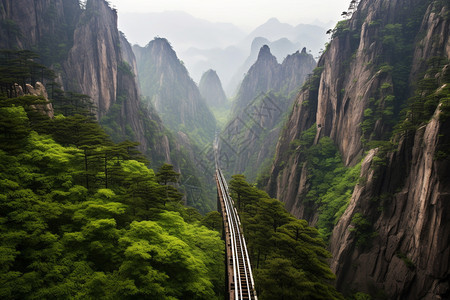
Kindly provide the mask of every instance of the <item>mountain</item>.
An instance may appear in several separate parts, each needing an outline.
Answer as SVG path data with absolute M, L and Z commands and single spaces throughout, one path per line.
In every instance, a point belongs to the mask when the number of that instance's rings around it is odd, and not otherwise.
M 327 41 L 326 30 L 320 26 L 307 24 L 298 24 L 296 27 L 286 23 L 281 23 L 277 18 L 271 18 L 265 23 L 261 25 L 251 32 L 245 39 L 245 43 L 250 44 L 256 37 L 263 37 L 271 41 L 275 41 L 284 38 L 288 39 L 295 44 L 299 43 L 308 49 L 312 50 L 312 53 L 318 53 L 320 49 L 324 47 L 325 42 Z
M 209 211 L 216 198 L 210 197 L 204 202 L 193 197 L 182 183 L 189 177 L 189 185 L 197 187 L 195 168 L 164 128 L 153 110 L 141 107 L 133 66 L 135 64 L 130 45 L 117 31 L 117 14 L 102 0 L 79 1 L 63 0 L 36 1 L 4 0 L 0 2 L 0 179 L 0 229 L 0 243 L 2 266 L 0 272 L 0 294 L 2 299 L 45 299 L 82 298 L 109 299 L 144 298 L 177 299 L 224 299 L 224 244 L 218 231 L 208 230 L 209 225 L 196 209 L 184 207 L 183 203 Z M 182 172 L 182 176 L 166 163 L 158 171 L 159 163 L 172 161 Z M 139 141 L 147 159 L 136 149 L 136 143 L 124 139 Z M 93 108 L 94 101 L 99 110 Z
M 164 163 L 173 164 L 176 170 L 182 173 L 180 189 L 186 191 L 184 202 L 205 212 L 211 210 L 215 204 L 205 191 L 206 187 L 198 178 L 203 174 L 195 160 L 194 150 L 187 151 L 179 143 L 183 142 L 177 134 L 172 134 L 164 125 L 154 106 L 150 103 L 142 104 L 136 75 L 137 63 L 134 54 L 124 35 L 120 34 L 117 28 L 117 13 L 105 0 L 88 0 L 83 8 L 77 1 L 41 1 L 32 5 L 25 1 L 1 1 L 0 17 L 3 24 L 9 24 L 0 28 L 2 36 L 9 37 L 0 39 L 0 46 L 5 48 L 36 49 L 41 58 L 42 62 L 53 69 L 63 90 L 74 95 L 85 94 L 91 99 L 96 108 L 95 113 L 98 121 L 115 142 L 128 140 L 139 142 L 138 148 L 150 161 L 153 169 Z M 46 82 L 49 95 L 53 94 L 55 83 Z M 211 140 L 214 130 L 214 123 L 208 127 Z M 197 87 L 193 87 L 193 94 L 200 98 Z M 189 187 L 183 184 L 188 179 Z
M 260 47 L 264 44 L 268 44 L 280 63 L 288 54 L 305 47 L 315 55 L 323 48 L 327 38 L 326 29 L 316 25 L 301 24 L 294 26 L 280 22 L 274 18 L 259 26 L 249 34 L 231 24 L 210 22 L 205 20 L 196 18 L 186 13 L 178 11 L 168 11 L 157 13 L 133 13 L 119 12 L 119 28 L 126 33 L 128 39 L 134 44 L 144 45 L 151 39 L 155 37 L 163 37 L 170 41 L 178 56 L 185 64 L 195 82 L 199 83 L 203 73 L 210 69 L 216 70 L 228 95 L 232 96 L 236 92 L 244 74 L 255 61 Z M 251 59 L 243 65 L 245 61 L 249 56 L 249 49 L 254 39 L 262 37 L 270 41 L 259 45 L 252 53 Z
M 21 49 L 30 49 L 33 47 L 40 53 L 42 62 L 49 65 L 64 59 L 73 43 L 73 33 L 82 12 L 77 1 L 56 1 L 44 0 L 30 5 L 30 1 L 24 0 L 12 1 L 4 1 L 0 2 L 0 17 L 2 21 L 0 29 L 3 38 L 0 41 L 0 47 L 8 49 L 16 48 Z
M 267 167 L 273 157 L 277 140 L 285 117 L 290 108 L 296 92 L 301 86 L 316 64 L 311 54 L 306 54 L 306 48 L 290 55 L 280 65 L 268 46 L 264 45 L 260 49 L 257 60 L 248 71 L 241 85 L 233 105 L 230 120 L 219 136 L 220 155 L 223 169 L 232 174 L 244 173 L 249 180 L 254 180 L 258 171 Z
M 43 63 L 53 67 L 64 90 L 85 94 L 91 98 L 96 108 L 96 116 L 115 140 L 131 139 L 140 143 L 139 149 L 150 157 L 154 163 L 171 162 L 169 140 L 159 118 L 152 110 L 141 107 L 138 88 L 131 66 L 135 66 L 134 59 L 127 49 L 128 43 L 117 29 L 117 12 L 109 7 L 105 0 L 88 0 L 83 10 L 77 1 L 41 1 L 31 6 L 25 1 L 2 1 L 2 22 L 9 25 L 1 28 L 9 39 L 2 39 L 0 46 L 7 48 L 18 47 L 22 49 L 35 49 L 41 57 Z M 153 133 L 151 138 L 149 132 Z M 124 62 L 128 59 L 129 63 Z
M 255 37 L 251 44 L 250 54 L 245 61 L 233 75 L 228 84 L 226 89 L 228 94 L 234 96 L 238 92 L 239 86 L 244 78 L 246 73 L 249 69 L 257 60 L 260 49 L 263 45 L 267 45 L 271 50 L 271 51 L 278 61 L 283 61 L 287 55 L 293 53 L 300 48 L 300 43 L 295 44 L 286 38 L 282 38 L 273 42 L 263 37 Z
M 147 103 L 155 106 L 165 125 L 175 133 L 181 131 L 193 138 L 202 145 L 212 141 L 214 137 L 215 127 L 215 118 L 207 106 L 200 94 L 198 87 L 190 77 L 187 70 L 179 59 L 167 40 L 162 38 L 156 38 L 143 48 L 136 45 L 132 48 L 136 53 L 139 76 L 143 95 L 148 97 Z
M 138 75 L 143 96 L 143 103 L 150 108 L 154 107 L 160 116 L 164 125 L 170 130 L 176 141 L 176 149 L 179 153 L 173 156 L 182 163 L 181 168 L 185 174 L 182 179 L 183 186 L 185 186 L 191 200 L 186 201 L 188 205 L 198 208 L 203 212 L 209 211 L 215 204 L 210 200 L 214 198 L 214 162 L 208 155 L 208 146 L 213 141 L 216 128 L 216 120 L 200 93 L 199 89 L 190 76 L 184 65 L 179 59 L 168 41 L 162 38 L 155 38 L 145 47 L 134 45 L 133 50 L 136 55 L 138 71 Z
M 167 11 L 158 13 L 138 13 L 120 12 L 119 26 L 127 35 L 130 41 L 136 44 L 142 45 L 146 45 L 151 38 L 158 37 L 163 37 L 171 41 L 177 51 L 184 51 L 191 47 L 206 49 L 218 47 L 223 48 L 233 44 L 238 41 L 244 38 L 246 34 L 241 29 L 234 25 L 229 23 L 216 23 L 194 17 L 185 12 L 177 11 Z
M 371 294 L 373 298 L 406 299 L 445 299 L 450 295 L 448 281 L 450 268 L 448 263 L 450 222 L 444 220 L 450 211 L 449 198 L 449 111 L 448 100 L 450 46 L 449 33 L 448 4 L 441 1 L 407 0 L 377 1 L 361 1 L 350 19 L 339 22 L 333 31 L 332 39 L 296 101 L 276 147 L 276 153 L 267 188 L 271 195 L 282 200 L 293 214 L 314 224 L 328 241 L 333 254 L 332 269 L 337 273 L 337 288 L 348 294 L 356 290 Z M 412 8 L 406 14 L 404 7 Z
M 216 70 L 224 86 L 226 86 L 238 67 L 245 59 L 247 54 L 245 50 L 239 48 L 235 45 L 224 48 L 214 47 L 215 48 L 204 49 L 192 47 L 179 54 L 188 69 L 193 79 L 198 83 L 205 71 L 211 69 Z
M 129 65 L 133 74 L 137 78 L 138 74 L 137 63 L 136 58 L 132 49 L 131 45 L 128 41 L 124 33 L 120 32 L 120 42 L 121 50 L 124 62 Z M 128 66 L 125 67 L 128 68 Z
M 199 86 L 199 90 L 201 95 L 206 102 L 210 107 L 222 107 L 227 105 L 228 101 L 222 86 L 220 79 L 217 74 L 214 70 L 209 70 L 203 74 Z

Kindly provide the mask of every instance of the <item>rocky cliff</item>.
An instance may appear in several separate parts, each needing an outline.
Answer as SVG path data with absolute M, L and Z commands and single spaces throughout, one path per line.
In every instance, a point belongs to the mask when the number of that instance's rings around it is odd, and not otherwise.
M 282 121 L 291 106 L 295 94 L 314 67 L 315 62 L 311 55 L 307 54 L 305 48 L 287 57 L 282 64 L 278 63 L 276 58 L 272 55 L 269 47 L 265 44 L 260 50 L 257 61 L 250 68 L 241 85 L 237 96 L 233 104 L 231 121 L 226 126 L 220 136 L 221 155 L 223 159 L 223 168 L 232 173 L 245 173 L 249 180 L 254 180 L 258 171 L 268 166 L 273 158 L 276 143 L 282 125 Z
M 272 42 L 267 39 L 263 37 L 255 37 L 251 44 L 250 50 L 250 54 L 240 67 L 234 73 L 226 87 L 226 93 L 231 96 L 235 96 L 239 90 L 240 85 L 250 67 L 257 61 L 258 55 L 260 50 L 262 46 L 267 45 L 270 49 L 272 54 L 276 57 L 278 61 L 283 61 L 286 57 L 288 55 L 295 52 L 300 47 L 300 43 L 294 43 L 286 38 L 282 38 Z
M 4 0 L 0 2 L 0 33 L 2 37 L 0 41 L 0 48 L 6 48 L 33 49 L 39 52 L 43 62 L 48 65 L 55 63 L 59 63 L 61 59 L 64 59 L 73 42 L 73 32 L 81 13 L 81 10 L 77 1 L 70 0 L 66 1 L 60 0 L 44 0 L 40 1 L 20 0 L 14 1 L 8 0 Z
M 65 90 L 86 94 L 93 100 L 98 118 L 115 140 L 131 139 L 140 143 L 139 149 L 148 155 L 156 165 L 166 161 L 171 161 L 169 139 L 155 111 L 141 107 L 138 85 L 133 70 L 136 65 L 131 48 L 125 38 L 120 36 L 117 26 L 117 12 L 109 7 L 105 0 L 88 0 L 83 8 L 77 0 L 59 1 L 13 1 L 5 0 L 0 2 L 0 15 L 2 23 L 1 33 L 4 38 L 0 39 L 0 47 L 18 47 L 24 49 L 32 49 L 38 52 L 44 63 L 55 70 L 58 79 Z
M 118 77 L 119 64 L 123 62 L 120 46 L 120 40 L 119 33 L 117 29 L 117 13 L 111 9 L 106 1 L 102 0 L 92 0 L 86 2 L 86 9 L 83 13 L 76 27 L 74 35 L 74 44 L 69 53 L 67 62 L 63 65 L 65 76 L 66 89 L 71 90 L 76 90 L 81 89 L 80 92 L 90 96 L 97 108 L 97 113 L 100 118 L 106 114 L 112 104 L 117 101 Z
M 201 95 L 207 104 L 211 107 L 222 107 L 227 105 L 228 101 L 222 86 L 220 79 L 217 74 L 214 70 L 207 70 L 202 76 L 199 85 L 199 90 Z
M 450 55 L 448 5 L 442 1 L 401 0 L 393 1 L 363 1 L 352 12 L 352 17 L 339 23 L 333 31 L 333 37 L 314 72 L 296 101 L 277 146 L 275 161 L 268 184 L 269 193 L 286 203 L 287 208 L 299 218 L 304 218 L 315 224 L 321 215 L 332 212 L 337 221 L 330 240 L 330 247 L 333 254 L 332 266 L 338 277 L 337 287 L 346 292 L 361 290 L 374 296 L 392 299 L 445 299 L 449 297 L 449 243 L 447 238 L 450 226 L 443 218 L 449 212 L 448 197 L 449 162 L 448 141 L 449 124 L 445 117 L 449 105 L 441 99 L 448 97 L 448 64 Z M 335 146 L 344 165 L 352 168 L 364 157 L 361 167 L 361 174 L 351 197 L 339 208 L 326 206 L 324 194 L 310 194 L 322 190 L 315 185 L 315 175 L 310 166 L 316 164 L 310 149 L 319 149 L 325 139 L 330 139 Z M 338 195 L 338 189 L 329 182 L 323 182 L 327 195 Z M 311 146 L 305 141 L 312 134 Z M 414 8 L 406 13 L 405 7 Z
M 133 49 L 136 53 L 139 76 L 143 95 L 147 97 L 146 102 L 153 104 L 160 115 L 165 125 L 174 132 L 182 131 L 200 144 L 205 144 L 212 141 L 214 137 L 215 125 L 215 118 L 207 106 L 200 94 L 198 87 L 190 77 L 187 70 L 182 63 L 177 57 L 175 52 L 167 40 L 162 38 L 157 38 L 152 41 L 144 48 L 135 45 Z
M 138 77 L 137 61 L 134 53 L 132 47 L 128 41 L 124 33 L 120 32 L 120 43 L 123 59 L 131 68 L 132 72 L 137 79 L 137 75 Z M 138 86 L 139 88 L 139 83 Z

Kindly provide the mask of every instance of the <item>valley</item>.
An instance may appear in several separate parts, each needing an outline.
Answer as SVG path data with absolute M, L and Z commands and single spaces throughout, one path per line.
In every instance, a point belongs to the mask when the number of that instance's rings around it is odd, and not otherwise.
M 339 22 L 327 28 L 319 22 L 289 24 L 272 17 L 251 31 L 226 22 L 214 22 L 182 12 L 123 12 L 106 0 L 0 0 L 0 256 L 0 297 L 4 299 L 59 298 L 119 299 L 229 299 L 237 276 L 253 271 L 254 283 L 244 283 L 245 297 L 265 299 L 444 299 L 450 298 L 449 184 L 450 174 L 450 6 L 445 0 L 347 0 Z M 232 275 L 226 272 L 229 258 L 230 231 L 243 232 L 238 248 L 249 252 L 238 257 L 252 264 Z M 227 216 L 240 220 L 229 228 Z M 130 37 L 145 44 L 130 44 Z

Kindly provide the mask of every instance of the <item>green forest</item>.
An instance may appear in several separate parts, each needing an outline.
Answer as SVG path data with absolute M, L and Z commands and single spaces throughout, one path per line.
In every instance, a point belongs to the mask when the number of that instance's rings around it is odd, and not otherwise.
M 202 49 L 158 35 L 144 47 L 132 46 L 117 27 L 125 18 L 110 0 L 4 0 L 0 2 L 0 196 L 0 299 L 152 299 L 163 300 L 228 299 L 249 269 L 236 263 L 248 258 L 236 249 L 248 250 L 254 283 L 243 283 L 242 294 L 256 296 L 261 300 L 331 299 L 348 300 L 393 299 L 446 299 L 450 297 L 448 253 L 450 225 L 445 219 L 450 212 L 450 107 L 449 10 L 447 0 L 416 0 L 409 9 L 406 1 L 350 1 L 350 6 L 336 26 L 326 32 L 331 37 L 319 52 L 316 68 L 306 36 L 299 42 L 288 36 L 285 24 L 273 18 L 236 44 L 222 48 Z M 230 98 L 223 107 L 209 107 L 193 77 L 211 55 L 220 66 L 232 56 L 236 63 L 247 42 L 242 68 L 229 63 L 230 76 L 217 73 L 221 93 Z M 226 173 L 229 191 L 238 214 L 246 245 L 225 239 L 234 226 L 216 209 L 221 207 L 213 173 Z M 306 67 L 306 62 L 281 61 L 278 48 L 299 47 L 302 42 L 306 47 L 286 57 L 311 56 L 312 64 L 302 77 L 295 72 Z M 272 40 L 263 35 L 271 33 L 271 24 L 281 29 L 283 38 Z M 184 19 L 177 16 L 176 30 L 194 31 Z M 221 80 L 235 90 L 234 96 L 224 94 Z M 152 26 L 140 25 L 137 29 L 148 35 Z M 291 89 L 297 76 L 307 80 Z M 254 51 L 256 61 L 250 69 L 245 65 L 252 60 Z M 238 80 L 246 89 L 231 86 Z M 305 23 L 291 28 L 298 33 Z M 184 57 L 195 56 L 196 65 Z M 215 37 L 227 36 L 220 30 Z M 236 273 L 227 274 L 231 265 Z
M 259 299 L 344 299 L 342 295 L 336 291 L 332 284 L 335 276 L 329 268 L 327 259 L 331 258 L 331 254 L 326 250 L 326 246 L 317 229 L 308 225 L 307 221 L 297 219 L 286 211 L 283 204 L 276 199 L 270 198 L 267 194 L 248 183 L 243 175 L 234 175 L 229 183 L 233 198 L 238 209 L 254 270 L 257 291 Z
M 222 299 L 225 295 L 224 243 L 220 237 L 223 231 L 220 213 L 212 211 L 203 216 L 194 208 L 185 206 L 179 187 L 180 174 L 175 171 L 172 165 L 164 164 L 155 170 L 149 168 L 149 162 L 136 148 L 138 144 L 130 141 L 114 142 L 95 119 L 95 108 L 88 96 L 64 91 L 53 81 L 54 74 L 45 67 L 33 62 L 37 55 L 30 51 L 1 51 L 0 144 L 0 233 L 1 237 L 0 248 L 1 269 L 0 274 L 0 297 L 7 299 L 45 299 L 49 298 L 100 299 Z M 243 175 L 235 175 L 229 184 L 239 209 L 255 270 L 257 289 L 261 299 L 343 299 L 331 284 L 335 278 L 328 265 L 329 254 L 317 229 L 309 226 L 306 221 L 296 219 L 286 211 L 282 203 L 247 183 Z M 42 96 L 36 96 L 24 93 L 39 76 L 45 76 L 51 101 Z
M 223 256 L 225 246 L 218 233 L 204 226 L 217 226 L 208 219 L 215 218 L 210 214 L 204 218 L 194 209 L 182 205 L 182 194 L 175 188 L 179 177 L 171 165 L 164 164 L 155 172 L 147 167 L 148 161 L 135 149 L 138 144 L 130 142 L 113 143 L 94 118 L 88 97 L 59 91 L 59 97 L 53 97 L 54 119 L 44 113 L 48 101 L 41 96 L 22 95 L 19 88 L 10 90 L 11 83 L 17 83 L 25 89 L 26 83 L 34 81 L 36 66 L 31 63 L 31 52 L 8 51 L 3 57 L 1 68 L 0 129 L 0 217 L 0 297 L 4 299 L 138 299 L 142 298 L 163 299 L 216 299 L 223 295 L 224 287 Z

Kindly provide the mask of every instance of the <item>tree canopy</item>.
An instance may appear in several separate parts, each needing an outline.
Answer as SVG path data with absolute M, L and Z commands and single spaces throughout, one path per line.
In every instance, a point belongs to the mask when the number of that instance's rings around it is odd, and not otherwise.
M 204 219 L 176 201 L 166 201 L 181 198 L 176 186 L 160 185 L 177 180 L 177 172 L 155 172 L 147 167 L 146 162 L 135 149 L 136 144 L 131 142 L 113 143 L 87 111 L 65 116 L 59 114 L 53 119 L 41 115 L 38 119 L 29 105 L 32 101 L 43 100 L 38 97 L 23 96 L 12 98 L 0 97 L 0 236 L 0 299 L 44 299 L 53 298 L 96 299 L 218 299 L 224 293 L 224 246 L 217 231 L 213 231 L 201 225 Z
M 243 228 L 254 270 L 257 292 L 260 299 L 343 299 L 342 295 L 338 293 L 332 285 L 335 275 L 331 272 L 327 260 L 332 256 L 325 248 L 325 243 L 319 235 L 318 230 L 309 226 L 305 220 L 299 220 L 288 213 L 280 201 L 271 198 L 264 192 L 247 183 L 243 175 L 233 175 L 230 184 L 230 189 L 239 209 Z

